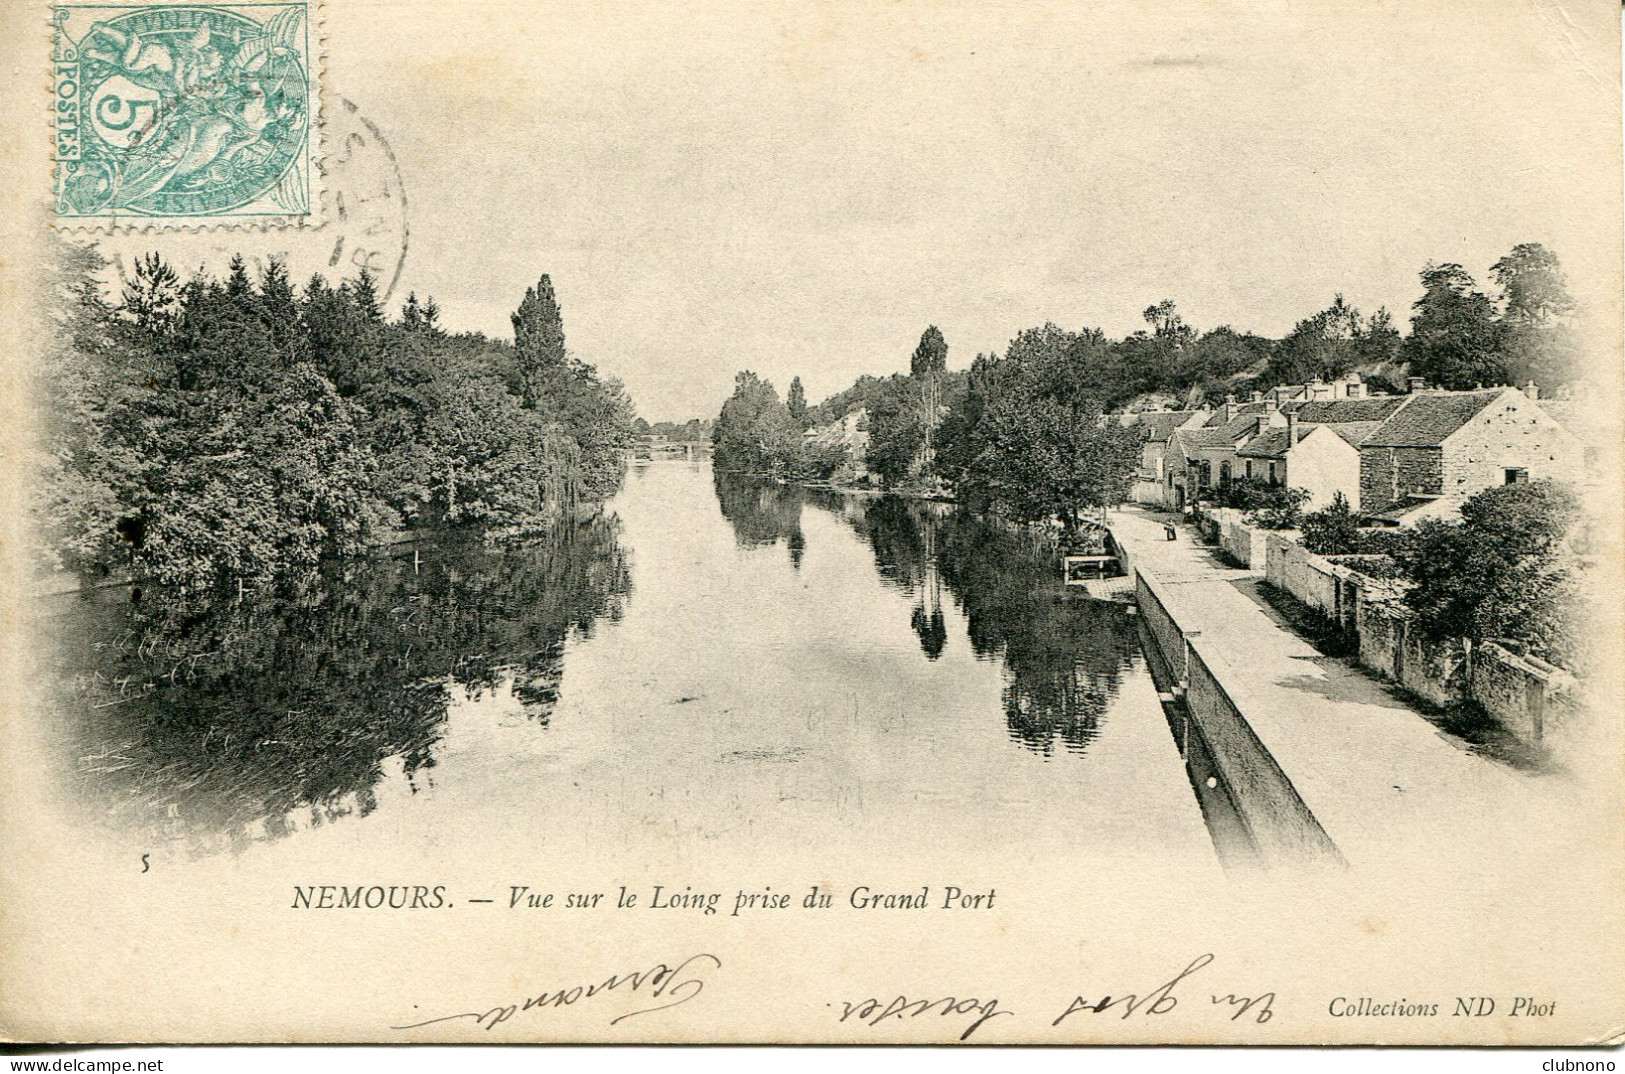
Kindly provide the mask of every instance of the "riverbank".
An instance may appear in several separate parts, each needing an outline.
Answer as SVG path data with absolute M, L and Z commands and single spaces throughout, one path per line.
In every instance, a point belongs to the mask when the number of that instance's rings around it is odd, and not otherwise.
M 472 528 L 439 527 L 393 530 L 375 537 L 352 559 L 361 559 L 380 552 L 459 537 L 488 542 L 520 540 L 543 535 L 560 525 L 587 522 L 603 514 L 603 502 L 591 502 L 553 516 L 510 525 Z M 32 598 L 39 599 L 70 595 L 78 592 L 148 584 L 152 579 L 127 568 L 110 571 L 100 577 L 90 577 L 70 571 L 54 571 L 39 576 L 28 593 Z M 342 558 L 323 562 L 344 562 Z

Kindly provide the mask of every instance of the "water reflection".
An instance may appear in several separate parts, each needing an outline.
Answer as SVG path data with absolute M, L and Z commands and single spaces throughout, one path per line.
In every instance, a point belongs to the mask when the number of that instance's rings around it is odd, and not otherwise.
M 514 546 L 442 541 L 329 570 L 286 592 L 207 600 L 148 590 L 133 604 L 122 591 L 102 591 L 66 615 L 62 660 L 71 688 L 61 693 L 74 779 L 85 785 L 86 801 L 154 841 L 177 840 L 197 850 L 263 838 L 374 811 L 378 781 L 394 771 L 415 790 L 430 784 L 450 700 L 509 690 L 527 720 L 545 728 L 559 697 L 565 641 L 573 634 L 590 637 L 600 617 L 618 618 L 631 584 L 614 522 L 599 517 Z
M 1096 737 L 1125 671 L 1139 654 L 1133 623 L 1122 608 L 1069 593 L 1060 578 L 1056 549 L 1044 536 L 941 505 L 888 496 L 878 498 L 796 488 L 720 473 L 714 478 L 719 502 L 741 545 L 764 545 L 784 537 L 799 563 L 803 504 L 828 511 L 845 521 L 869 545 L 881 581 L 911 598 L 910 623 L 926 659 L 937 660 L 950 643 L 943 603 L 945 594 L 965 614 L 967 639 L 977 657 L 1001 661 L 1004 670 L 1003 709 L 1008 734 L 1017 744 L 1048 757 L 1060 751 L 1082 754 Z
M 800 520 L 803 498 L 798 489 L 763 480 L 746 478 L 717 471 L 713 477 L 718 506 L 733 530 L 736 542 L 741 547 L 773 546 L 782 540 L 787 547 L 792 564 L 799 568 L 805 552 L 805 541 Z
M 794 488 L 712 473 L 676 459 L 638 464 L 613 508 L 621 522 L 589 521 L 520 547 L 441 542 L 398 550 L 318 576 L 294 592 L 195 602 L 152 590 L 135 606 L 118 590 L 72 600 L 51 633 L 62 641 L 64 777 L 94 812 L 150 842 L 215 852 L 375 813 L 451 841 L 538 808 L 554 819 L 547 838 L 598 846 L 680 831 L 702 838 L 804 840 L 865 829 L 873 837 L 952 812 L 968 845 L 984 845 L 989 833 L 1085 813 L 1095 820 L 1089 839 L 1141 838 L 1148 804 L 1136 796 L 1159 761 L 1142 719 L 1150 692 L 1123 688 L 1143 677 L 1128 616 L 1062 587 L 1054 549 L 1037 536 L 931 503 Z M 346 827 L 361 840 L 398 838 L 399 827 L 377 822 Z M 1190 801 L 1162 800 L 1166 831 L 1178 831 Z M 1038 759 L 1089 753 L 1085 768 L 1044 764 Z

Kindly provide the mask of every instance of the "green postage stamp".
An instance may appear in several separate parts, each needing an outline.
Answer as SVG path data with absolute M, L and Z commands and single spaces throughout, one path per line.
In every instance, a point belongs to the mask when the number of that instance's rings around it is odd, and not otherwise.
M 311 2 L 198 5 L 58 4 L 54 9 L 53 100 L 55 140 L 55 214 L 62 225 L 116 226 L 313 223 L 320 202 L 316 156 L 320 108 Z

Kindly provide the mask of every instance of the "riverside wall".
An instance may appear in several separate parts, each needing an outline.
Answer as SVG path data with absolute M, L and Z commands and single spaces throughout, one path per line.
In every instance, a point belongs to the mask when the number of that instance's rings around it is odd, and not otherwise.
M 1203 643 L 1200 631 L 1184 629 L 1179 620 L 1178 602 L 1151 570 L 1141 567 L 1134 570 L 1136 602 L 1151 641 L 1176 681 L 1174 691 L 1183 701 L 1187 717 L 1201 737 L 1212 762 L 1213 777 L 1222 783 L 1250 839 L 1265 860 L 1275 862 L 1338 859 L 1337 850 L 1247 718 L 1246 711 L 1254 703 L 1247 696 L 1245 677 Z

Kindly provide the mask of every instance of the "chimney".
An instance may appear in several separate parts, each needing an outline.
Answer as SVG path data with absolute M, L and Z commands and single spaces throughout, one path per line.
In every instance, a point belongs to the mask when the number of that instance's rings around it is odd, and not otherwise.
M 1221 423 L 1228 424 L 1234 416 L 1235 405 L 1233 396 L 1227 396 L 1226 400 L 1221 409 L 1222 416 Z
M 1351 399 L 1362 399 L 1367 397 L 1367 386 L 1358 373 L 1351 373 L 1348 377 L 1345 390 L 1345 397 Z
M 1296 411 L 1286 414 L 1287 445 L 1289 449 L 1297 443 L 1298 439 L 1297 431 L 1298 423 L 1298 417 Z
M 1532 400 L 1538 400 L 1540 389 L 1536 383 L 1531 380 L 1523 387 L 1523 393 Z
M 1257 390 L 1253 390 L 1250 395 L 1250 402 L 1255 403 L 1261 402 L 1263 397 L 1263 393 Z
M 1407 393 L 1414 394 L 1423 391 L 1425 387 L 1425 379 L 1417 376 L 1408 377 L 1407 384 Z

